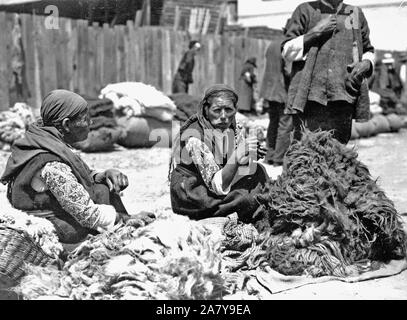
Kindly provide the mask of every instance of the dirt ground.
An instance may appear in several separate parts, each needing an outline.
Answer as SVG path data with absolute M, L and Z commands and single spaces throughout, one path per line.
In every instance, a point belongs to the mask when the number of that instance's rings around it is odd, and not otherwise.
M 157 212 L 170 211 L 171 207 L 168 182 L 167 178 L 170 150 L 160 148 L 127 150 L 121 147 L 117 151 L 108 153 L 82 154 L 83 158 L 94 169 L 104 169 L 112 167 L 118 168 L 128 175 L 131 184 L 123 193 L 123 201 L 130 213 L 136 213 L 142 210 Z M 372 176 L 378 179 L 378 183 L 385 191 L 389 198 L 393 200 L 397 209 L 401 213 L 407 213 L 407 129 L 403 130 L 396 134 L 384 134 L 367 139 L 354 141 L 349 144 L 357 148 L 361 161 L 369 166 Z M 274 299 L 407 299 L 407 271 L 392 277 L 351 284 L 334 282 L 308 286 L 273 295 Z M 3 208 L 9 205 L 5 195 L 6 187 L 0 184 L 0 204 Z M 9 153 L 0 151 L 0 169 L 2 173 Z M 407 215 L 403 218 L 407 223 Z

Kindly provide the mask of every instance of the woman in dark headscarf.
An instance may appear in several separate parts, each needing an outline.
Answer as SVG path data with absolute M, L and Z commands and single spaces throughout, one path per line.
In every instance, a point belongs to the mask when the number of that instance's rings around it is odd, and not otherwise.
M 255 72 L 255 68 L 257 68 L 256 61 L 256 57 L 252 57 L 247 59 L 242 68 L 239 80 L 240 87 L 239 90 L 239 111 L 243 113 L 250 113 L 255 111 L 254 87 L 257 82 Z
M 41 106 L 41 119 L 27 129 L 25 137 L 16 141 L 11 148 L 12 152 L 1 180 L 3 184 L 8 184 L 7 196 L 12 206 L 30 214 L 46 218 L 53 223 L 60 241 L 64 243 L 77 243 L 81 241 L 90 233 L 111 229 L 115 223 L 122 219 L 128 221 L 129 217 L 117 193 L 129 186 L 127 177 L 118 170 L 110 169 L 103 172 L 97 172 L 91 171 L 81 158 L 72 151 L 70 144 L 87 139 L 90 123 L 87 103 L 81 96 L 66 90 L 54 90 L 45 97 Z
M 267 180 L 268 176 L 263 167 L 254 160 L 265 155 L 265 150 L 259 147 L 256 133 L 246 138 L 243 131 L 236 123 L 235 117 L 237 110 L 238 97 L 234 90 L 225 85 L 214 85 L 207 90 L 198 108 L 198 112 L 187 120 L 180 130 L 179 135 L 175 141 L 172 161 L 170 169 L 171 195 L 172 208 L 175 213 L 186 215 L 193 219 L 200 219 L 218 216 L 224 216 L 236 212 L 241 219 L 249 221 L 259 205 L 256 199 L 256 195 Z

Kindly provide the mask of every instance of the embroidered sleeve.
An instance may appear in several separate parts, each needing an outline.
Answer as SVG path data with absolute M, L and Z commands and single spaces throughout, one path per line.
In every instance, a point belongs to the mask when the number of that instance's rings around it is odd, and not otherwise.
M 63 163 L 57 162 L 48 162 L 41 171 L 41 177 L 49 190 L 55 197 L 65 211 L 70 214 L 84 227 L 95 229 L 100 229 L 107 230 L 114 226 L 116 215 L 115 209 L 111 206 L 107 205 L 97 205 L 91 200 L 89 195 L 85 188 L 80 184 L 69 166 Z
M 213 177 L 220 169 L 219 165 L 216 162 L 214 156 L 205 143 L 194 137 L 190 137 L 186 145 L 186 149 L 191 157 L 193 162 L 198 169 L 205 184 L 209 188 L 214 191 L 212 185 L 212 181 Z

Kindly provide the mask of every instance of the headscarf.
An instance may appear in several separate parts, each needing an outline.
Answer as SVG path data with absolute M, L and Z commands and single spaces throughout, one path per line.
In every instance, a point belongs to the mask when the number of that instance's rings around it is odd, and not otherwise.
M 30 160 L 39 154 L 44 153 L 51 153 L 57 155 L 64 162 L 71 167 L 74 174 L 78 180 L 92 196 L 92 189 L 93 183 L 90 174 L 91 171 L 81 158 L 72 151 L 67 143 L 64 142 L 62 133 L 54 126 L 60 124 L 64 118 L 73 118 L 83 112 L 87 109 L 87 102 L 82 97 L 75 93 L 65 90 L 53 90 L 44 99 L 41 106 L 41 119 L 36 123 L 30 125 L 27 130 L 24 137 L 16 141 L 11 148 L 11 154 L 8 160 L 5 171 L 1 179 L 2 184 L 6 184 L 18 174 Z
M 207 130 L 215 130 L 215 129 L 207 118 L 204 109 L 207 104 L 210 97 L 215 94 L 221 92 L 229 92 L 234 96 L 236 105 L 238 101 L 238 96 L 236 92 L 230 87 L 224 84 L 215 84 L 210 87 L 205 91 L 203 99 L 200 102 L 198 106 L 197 113 L 193 115 L 181 126 L 180 130 L 175 139 L 173 145 L 173 150 L 171 160 L 169 173 L 169 177 L 173 169 L 174 159 L 177 154 L 180 154 L 181 142 L 181 136 L 183 140 L 189 137 L 183 137 L 183 133 L 194 123 L 198 122 L 198 123 L 204 133 L 206 129 Z M 235 132 L 236 130 L 236 121 L 234 117 L 230 128 Z M 205 137 L 202 138 L 205 139 Z
M 257 68 L 257 64 L 256 66 L 257 61 L 256 57 L 251 57 L 247 59 L 246 62 L 247 63 L 248 63 L 252 65 Z

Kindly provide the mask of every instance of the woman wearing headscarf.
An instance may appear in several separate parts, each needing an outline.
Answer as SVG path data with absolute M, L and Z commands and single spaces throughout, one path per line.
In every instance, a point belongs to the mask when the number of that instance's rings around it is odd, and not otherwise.
M 254 87 L 257 82 L 255 72 L 255 68 L 257 68 L 256 61 L 257 61 L 255 57 L 250 57 L 252 58 L 247 59 L 242 68 L 240 75 L 239 81 L 240 85 L 239 96 L 239 111 L 245 113 L 250 113 L 255 111 Z
M 181 128 L 178 136 L 174 144 L 173 156 L 169 176 L 170 180 L 171 200 L 173 211 L 178 214 L 186 215 L 193 219 L 202 219 L 210 217 L 225 216 L 236 212 L 242 220 L 251 220 L 256 210 L 259 206 L 256 197 L 267 180 L 268 176 L 263 167 L 255 161 L 259 157 L 264 157 L 266 151 L 259 147 L 256 134 L 252 134 L 246 138 L 244 131 L 237 125 L 235 117 L 237 110 L 238 97 L 234 90 L 225 85 L 214 85 L 207 90 L 198 108 L 198 112 L 187 120 Z
M 25 136 L 14 143 L 1 182 L 8 185 L 7 195 L 12 206 L 33 215 L 49 219 L 53 224 L 60 241 L 64 243 L 77 243 L 83 240 L 88 234 L 111 229 L 118 220 L 126 220 L 130 218 L 120 199 L 118 193 L 128 186 L 128 178 L 118 170 L 110 169 L 103 172 L 91 171 L 84 161 L 71 149 L 70 144 L 84 140 L 88 137 L 90 123 L 87 103 L 81 96 L 66 90 L 53 90 L 44 99 L 41 106 L 41 119 L 27 129 Z

